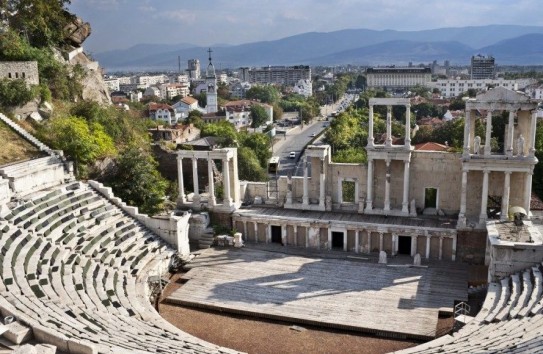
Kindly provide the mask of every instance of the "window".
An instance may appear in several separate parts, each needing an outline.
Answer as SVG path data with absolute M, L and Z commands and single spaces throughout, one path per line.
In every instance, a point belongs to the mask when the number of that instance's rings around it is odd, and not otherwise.
M 354 203 L 355 201 L 355 182 L 353 181 L 342 181 L 342 201 L 345 203 Z
M 424 204 L 424 208 L 437 208 L 437 189 L 435 188 L 425 188 L 425 194 L 424 199 L 425 203 Z

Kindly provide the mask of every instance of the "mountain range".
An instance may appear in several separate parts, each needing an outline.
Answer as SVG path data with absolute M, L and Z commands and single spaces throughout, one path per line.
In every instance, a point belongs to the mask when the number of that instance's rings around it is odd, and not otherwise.
M 481 26 L 445 28 L 417 31 L 408 31 L 357 29 L 349 29 L 330 32 L 309 32 L 272 41 L 264 41 L 235 45 L 218 45 L 213 47 L 213 61 L 217 69 L 247 66 L 287 65 L 404 65 L 410 62 L 416 63 L 449 60 L 451 64 L 468 65 L 472 54 L 494 55 L 497 65 L 543 65 L 543 26 L 497 25 Z M 178 56 L 182 59 L 181 68 L 185 70 L 188 59 L 199 59 L 204 70 L 207 62 L 208 48 L 188 43 L 178 44 L 141 44 L 125 49 L 92 54 L 107 71 L 164 70 L 176 70 L 178 66 Z

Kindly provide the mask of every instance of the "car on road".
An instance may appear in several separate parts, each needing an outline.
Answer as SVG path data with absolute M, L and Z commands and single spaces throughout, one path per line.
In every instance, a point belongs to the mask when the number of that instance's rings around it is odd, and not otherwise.
M 316 133 L 312 133 L 311 135 L 310 133 L 310 137 L 315 137 L 316 135 Z
M 296 157 L 296 153 L 293 151 L 289 153 L 289 157 L 290 159 L 294 159 Z

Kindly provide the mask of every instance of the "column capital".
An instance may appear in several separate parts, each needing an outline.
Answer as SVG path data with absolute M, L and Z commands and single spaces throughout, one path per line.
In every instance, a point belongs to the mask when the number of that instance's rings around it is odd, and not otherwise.
M 504 171 L 504 174 L 509 175 L 513 174 L 512 173 L 512 171 Z

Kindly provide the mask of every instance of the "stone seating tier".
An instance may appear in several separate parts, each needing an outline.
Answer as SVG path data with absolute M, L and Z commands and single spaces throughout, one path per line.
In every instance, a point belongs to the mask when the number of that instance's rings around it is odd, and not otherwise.
M 455 333 L 441 337 L 433 341 L 398 352 L 403 354 L 412 353 L 528 353 L 543 352 L 543 339 L 540 334 L 543 327 L 543 278 L 541 272 L 543 268 L 543 265 L 524 270 L 521 274 L 514 274 L 499 281 L 489 284 L 487 295 L 480 311 L 474 319 Z
M 203 341 L 179 330 L 168 323 L 158 315 L 146 297 L 148 275 L 156 273 L 158 269 L 166 269 L 167 261 L 175 252 L 157 236 L 99 195 L 86 184 L 75 183 L 46 192 L 37 193 L 10 211 L 5 218 L 0 218 L 0 310 L 3 315 L 12 315 L 32 328 L 35 339 L 57 346 L 61 352 L 84 353 L 158 352 L 177 353 L 218 353 L 231 351 Z

